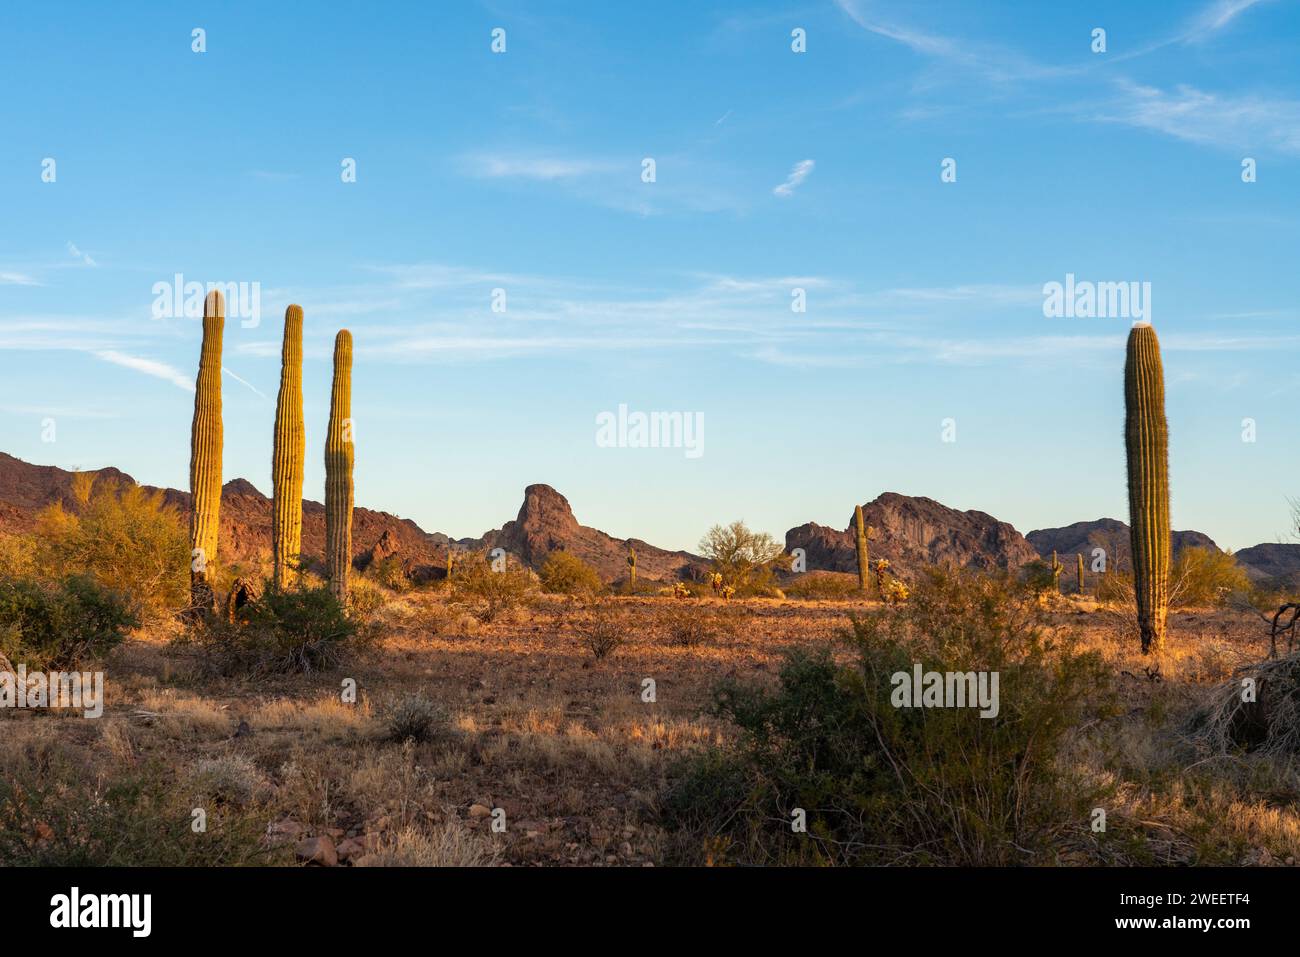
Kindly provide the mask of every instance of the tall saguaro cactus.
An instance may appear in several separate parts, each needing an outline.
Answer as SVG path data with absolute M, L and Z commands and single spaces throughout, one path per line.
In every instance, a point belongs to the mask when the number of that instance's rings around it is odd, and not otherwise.
M 214 598 L 209 567 L 217 555 L 222 475 L 223 432 L 221 382 L 222 350 L 225 304 L 221 293 L 215 290 L 208 293 L 204 303 L 203 332 L 199 367 L 196 383 L 191 442 L 190 483 L 192 512 L 190 526 L 191 564 L 191 614 L 213 608 Z
M 636 580 L 636 555 L 634 547 L 629 546 L 627 561 L 629 568 L 629 578 L 630 586 L 635 590 Z
M 859 585 L 860 589 L 865 592 L 869 587 L 869 551 L 867 530 L 864 521 L 864 515 L 861 505 L 855 505 L 856 553 L 858 567 Z
M 1163 372 L 1157 335 L 1149 323 L 1136 323 L 1128 336 L 1125 370 L 1125 431 L 1132 554 L 1139 629 L 1143 654 L 1159 650 L 1165 639 L 1171 558 L 1168 467 L 1168 430 L 1164 404 Z
M 1077 589 L 1079 595 L 1083 595 L 1085 590 L 1085 564 L 1083 555 L 1080 553 L 1076 553 Z
M 273 487 L 273 543 L 274 583 L 283 590 L 298 571 L 301 546 L 302 502 L 305 444 L 302 390 L 302 339 L 303 311 L 299 305 L 290 304 L 285 313 L 282 352 L 282 367 L 274 427 L 272 475 Z
M 351 560 L 351 525 L 353 502 L 353 478 L 354 452 L 351 416 L 351 385 L 352 339 L 349 330 L 340 330 L 335 340 L 330 411 L 325 450 L 326 486 L 325 504 L 326 520 L 326 557 L 331 591 L 342 601 L 346 601 Z

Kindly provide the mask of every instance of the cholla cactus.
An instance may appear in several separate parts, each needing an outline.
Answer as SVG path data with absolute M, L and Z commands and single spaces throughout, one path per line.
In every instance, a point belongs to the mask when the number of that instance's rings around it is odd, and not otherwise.
M 672 594 L 674 598 L 684 599 L 691 597 L 689 589 L 684 583 L 679 581 L 673 584 Z
M 884 597 L 885 581 L 885 572 L 891 568 L 891 563 L 886 559 L 878 559 L 874 565 L 877 577 L 877 586 L 882 598 Z
M 222 476 L 223 428 L 221 384 L 224 301 L 222 294 L 215 290 L 207 294 L 204 305 L 203 332 L 200 361 L 196 384 L 191 443 L 190 484 L 192 507 L 190 530 L 191 560 L 191 616 L 212 609 L 215 603 L 210 566 L 216 560 L 217 554 Z
M 895 578 L 890 577 L 882 586 L 882 597 L 885 602 L 889 604 L 897 604 L 905 601 L 910 597 L 910 593 L 905 583 Z
M 721 588 L 721 594 L 724 600 L 729 600 L 734 597 L 736 590 L 734 585 L 726 585 Z
M 715 572 L 710 575 L 710 584 L 711 588 L 715 594 L 722 592 L 724 590 L 723 581 L 723 577 L 721 573 Z

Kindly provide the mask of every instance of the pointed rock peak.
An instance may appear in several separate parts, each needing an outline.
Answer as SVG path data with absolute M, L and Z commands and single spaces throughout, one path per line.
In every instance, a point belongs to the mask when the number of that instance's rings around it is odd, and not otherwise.
M 578 526 L 570 505 L 566 498 L 552 487 L 544 484 L 533 484 L 526 488 L 523 503 L 518 514 L 517 521 L 523 525 L 538 522 Z

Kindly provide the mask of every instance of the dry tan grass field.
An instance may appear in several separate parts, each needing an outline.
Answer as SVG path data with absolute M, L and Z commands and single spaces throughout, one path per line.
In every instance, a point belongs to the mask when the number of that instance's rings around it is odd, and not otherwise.
M 868 602 L 692 599 L 688 603 L 717 626 L 697 645 L 671 643 L 672 598 L 605 598 L 624 642 L 601 661 L 583 644 L 581 608 L 571 599 L 546 594 L 488 624 L 449 606 L 434 592 L 394 596 L 376 615 L 378 647 L 334 672 L 253 681 L 200 677 L 163 629 L 140 635 L 115 651 L 106 664 L 106 710 L 100 719 L 19 710 L 0 715 L 0 762 L 28 792 L 72 808 L 107 797 L 117 781 L 141 782 L 152 798 L 105 818 L 104 828 L 123 834 L 116 862 L 127 863 L 152 841 L 197 842 L 177 855 L 183 862 L 292 864 L 306 860 L 364 866 L 465 864 L 638 866 L 726 862 L 725 849 L 663 827 L 658 802 L 679 758 L 728 744 L 733 728 L 708 713 L 711 687 L 724 676 L 773 683 L 787 650 L 832 642 Z M 1078 729 L 1062 759 L 1109 789 L 1108 830 L 1118 836 L 1102 857 L 1089 847 L 1086 820 L 1062 846 L 1057 863 L 1294 864 L 1300 850 L 1295 767 L 1283 761 L 1197 754 L 1180 731 L 1185 717 L 1241 665 L 1267 656 L 1267 638 L 1258 621 L 1233 611 L 1175 611 L 1158 681 L 1148 678 L 1149 662 L 1095 604 L 1062 601 L 1051 612 L 1052 628 L 1075 630 L 1115 674 L 1122 714 L 1103 728 Z M 389 731 L 393 709 L 417 694 L 440 710 L 426 741 L 399 741 Z M 0 825 L 30 829 L 33 849 L 58 844 L 72 825 L 49 819 L 34 801 L 23 816 Z M 195 807 L 206 814 L 205 834 L 190 826 Z M 356 703 L 343 701 L 347 678 L 356 682 Z M 644 700 L 646 679 L 654 681 L 654 701 Z

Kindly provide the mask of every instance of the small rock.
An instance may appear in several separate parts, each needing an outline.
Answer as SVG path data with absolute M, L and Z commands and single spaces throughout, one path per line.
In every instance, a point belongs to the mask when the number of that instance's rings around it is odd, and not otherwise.
M 368 849 L 364 843 L 353 838 L 347 838 L 337 845 L 337 855 L 340 860 L 346 861 L 365 856 Z
M 491 814 L 491 810 L 486 806 L 482 804 L 476 803 L 469 808 L 468 814 L 471 819 L 478 819 L 486 817 Z
M 298 842 L 295 848 L 296 857 L 301 861 L 333 867 L 338 865 L 339 859 L 333 840 L 326 834 Z
M 304 831 L 303 826 L 294 820 L 282 820 L 268 825 L 266 835 L 267 842 L 272 845 L 279 845 L 298 840 Z

